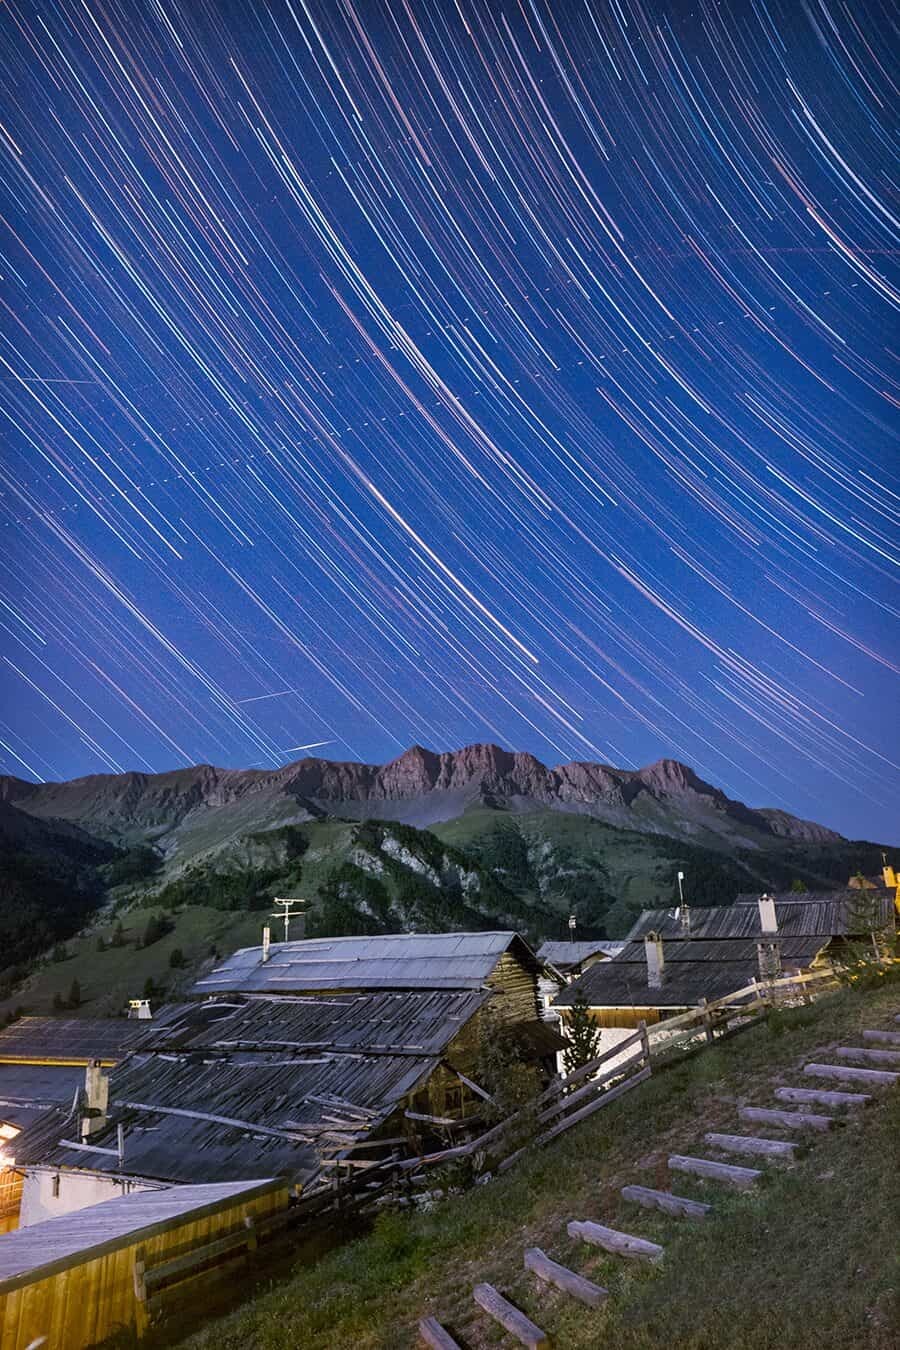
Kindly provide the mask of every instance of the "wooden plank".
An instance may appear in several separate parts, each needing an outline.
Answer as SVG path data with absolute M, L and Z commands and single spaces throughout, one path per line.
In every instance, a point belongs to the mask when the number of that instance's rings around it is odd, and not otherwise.
M 640 1053 L 630 1057 L 622 1064 L 617 1066 L 609 1075 L 590 1080 L 583 1086 L 564 1096 L 542 1111 L 538 1116 L 538 1122 L 542 1123 L 565 1111 L 580 1101 L 600 1093 L 603 1083 L 607 1081 L 609 1077 L 624 1074 L 631 1068 L 639 1063 L 641 1059 Z
M 473 1296 L 478 1305 L 529 1350 L 550 1350 L 550 1340 L 546 1333 L 539 1328 L 523 1313 L 507 1300 L 491 1285 L 483 1283 L 475 1286 Z
M 627 1185 L 620 1190 L 624 1199 L 637 1203 L 646 1208 L 658 1209 L 670 1215 L 695 1219 L 703 1219 L 713 1207 L 709 1204 L 675 1195 L 670 1192 L 657 1190 L 637 1185 Z
M 872 1029 L 862 1031 L 863 1039 L 884 1044 L 900 1046 L 900 1032 Z
M 834 1053 L 841 1058 L 862 1060 L 867 1063 L 889 1067 L 893 1065 L 900 1065 L 900 1049 L 891 1049 L 863 1047 L 840 1046 L 835 1049 Z
M 900 1073 L 896 1072 L 814 1062 L 805 1065 L 803 1072 L 808 1075 L 818 1077 L 835 1078 L 839 1080 L 875 1086 L 891 1086 L 900 1080 Z
M 786 1111 L 748 1106 L 739 1108 L 739 1117 L 743 1120 L 759 1124 L 769 1124 L 778 1125 L 788 1129 L 827 1132 L 837 1123 L 835 1117 L 800 1111 Z
M 458 1344 L 434 1317 L 429 1316 L 420 1320 L 418 1326 L 419 1336 L 431 1350 L 461 1350 Z
M 712 1160 L 699 1158 L 688 1155 L 669 1155 L 668 1166 L 670 1170 L 686 1172 L 709 1180 L 720 1181 L 740 1189 L 747 1189 L 756 1183 L 763 1174 L 756 1169 L 726 1164 Z
M 745 1136 L 711 1132 L 704 1135 L 705 1142 L 711 1146 L 729 1152 L 793 1158 L 797 1145 L 791 1141 L 766 1139 L 753 1136 Z
M 524 1254 L 524 1266 L 541 1279 L 552 1284 L 577 1300 L 593 1308 L 598 1306 L 609 1296 L 607 1290 L 548 1257 L 540 1248 L 528 1248 Z
M 177 1258 L 146 1268 L 144 1275 L 144 1281 L 147 1288 L 152 1289 L 192 1270 L 198 1266 L 233 1251 L 244 1248 L 255 1242 L 255 1235 L 252 1230 L 246 1228 L 195 1248 Z
M 866 1106 L 873 1101 L 872 1095 L 858 1093 L 787 1087 L 778 1087 L 773 1094 L 779 1100 L 804 1104 L 815 1104 L 838 1108 L 843 1107 L 852 1108 Z
M 590 1221 L 573 1221 L 568 1222 L 567 1231 L 570 1237 L 577 1238 L 610 1252 L 627 1258 L 648 1260 L 656 1262 L 662 1259 L 664 1250 L 660 1245 Z
M 615 1087 L 601 1094 L 598 1098 L 562 1120 L 550 1130 L 539 1136 L 535 1143 L 544 1144 L 584 1118 L 616 1099 L 651 1076 L 651 1069 L 649 1065 Z

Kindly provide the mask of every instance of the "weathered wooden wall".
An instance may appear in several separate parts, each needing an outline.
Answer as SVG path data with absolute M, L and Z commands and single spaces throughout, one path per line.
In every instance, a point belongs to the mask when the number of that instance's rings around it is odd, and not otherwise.
M 539 1017 L 539 1005 L 536 972 L 527 969 L 511 951 L 505 951 L 486 982 L 499 995 L 491 1001 L 494 1010 L 507 1021 L 533 1021 Z
M 121 1240 L 122 1245 L 92 1260 L 68 1259 L 64 1270 L 0 1294 L 0 1345 L 3 1350 L 22 1350 L 45 1337 L 48 1350 L 86 1350 L 123 1327 L 142 1335 L 148 1326 L 147 1305 L 136 1296 L 135 1259 L 143 1259 L 147 1268 L 189 1253 L 191 1249 L 242 1229 L 247 1215 L 259 1220 L 287 1206 L 288 1186 L 283 1189 L 233 1203 L 194 1222 L 174 1221 L 169 1229 L 144 1240 L 138 1233 Z M 202 1277 L 193 1276 L 198 1295 L 202 1296 Z

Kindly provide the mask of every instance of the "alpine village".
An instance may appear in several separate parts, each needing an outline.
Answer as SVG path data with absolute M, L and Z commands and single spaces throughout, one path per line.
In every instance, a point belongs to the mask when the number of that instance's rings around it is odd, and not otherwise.
M 0 1052 L 0 1339 L 4 1350 L 132 1345 L 396 1345 L 448 1347 L 644 1344 L 616 1332 L 679 1262 L 715 1262 L 741 1225 L 765 1222 L 764 1204 L 813 1162 L 793 1200 L 854 1160 L 828 1162 L 836 1141 L 857 1140 L 896 1105 L 900 1065 L 899 877 L 888 851 L 789 816 L 736 803 L 673 760 L 632 772 L 584 762 L 550 770 L 529 756 L 476 745 L 450 755 L 414 749 L 381 768 L 306 759 L 275 774 L 199 769 L 155 776 L 113 775 L 38 785 L 6 778 L 2 794 L 3 922 L 15 960 L 2 972 Z M 408 1244 L 468 1225 L 468 1236 L 410 1272 L 385 1321 L 328 1319 L 335 1286 L 389 1250 L 403 1269 Z M 894 1344 L 896 1301 L 872 1305 L 873 1345 Z M 284 1324 L 294 1281 L 297 1301 L 321 1307 L 277 1341 L 264 1328 Z M 619 1146 L 628 1156 L 603 1176 L 598 1170 Z

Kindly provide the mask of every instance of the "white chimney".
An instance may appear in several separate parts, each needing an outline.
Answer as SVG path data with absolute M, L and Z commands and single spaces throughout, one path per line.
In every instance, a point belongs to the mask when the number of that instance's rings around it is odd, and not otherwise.
M 82 1095 L 82 1112 L 80 1128 L 81 1136 L 85 1138 L 104 1129 L 107 1123 L 109 1084 L 108 1076 L 103 1072 L 102 1064 L 99 1059 L 94 1059 L 88 1065 L 85 1072 L 85 1084 Z
M 271 935 L 269 926 L 264 926 L 262 930 L 262 954 L 261 959 L 263 963 L 267 962 L 270 957 L 270 951 Z
M 778 931 L 778 927 L 774 900 L 768 893 L 760 896 L 758 903 L 761 934 L 766 935 L 775 935 Z
M 145 999 L 134 999 L 129 1001 L 129 1010 L 128 1019 L 147 1020 L 152 1019 L 152 1013 L 149 1000 Z
M 649 989 L 660 989 L 663 983 L 664 961 L 663 943 L 660 935 L 655 932 L 650 932 L 644 938 L 647 967 L 647 983 Z

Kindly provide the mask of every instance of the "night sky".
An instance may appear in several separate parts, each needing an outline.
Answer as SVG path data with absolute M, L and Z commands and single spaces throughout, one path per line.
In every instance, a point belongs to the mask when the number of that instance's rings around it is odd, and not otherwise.
M 551 762 L 593 758 L 630 768 L 673 755 L 742 800 L 794 810 L 855 836 L 899 842 L 898 587 L 900 460 L 897 443 L 897 9 L 858 0 L 773 0 L 640 4 L 625 0 L 46 0 L 0 10 L 2 553 L 0 557 L 0 769 L 31 779 L 190 765 L 275 766 L 311 753 L 381 762 L 417 742 L 440 750 L 489 739 Z

